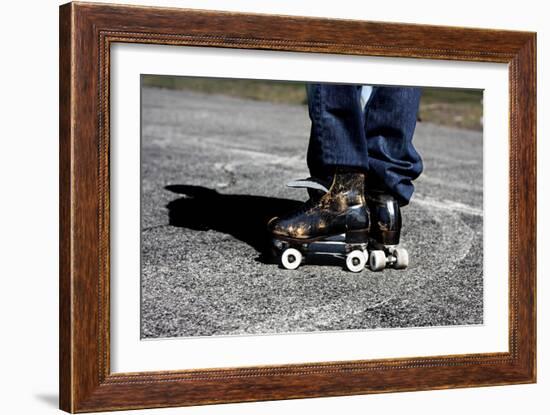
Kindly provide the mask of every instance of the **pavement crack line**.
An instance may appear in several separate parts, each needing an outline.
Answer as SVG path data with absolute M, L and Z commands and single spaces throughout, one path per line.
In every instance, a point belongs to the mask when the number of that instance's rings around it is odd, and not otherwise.
M 468 214 L 475 216 L 483 217 L 483 210 L 466 204 L 450 200 L 439 200 L 432 198 L 428 198 L 414 197 L 412 202 L 421 205 L 441 210 L 457 212 Z

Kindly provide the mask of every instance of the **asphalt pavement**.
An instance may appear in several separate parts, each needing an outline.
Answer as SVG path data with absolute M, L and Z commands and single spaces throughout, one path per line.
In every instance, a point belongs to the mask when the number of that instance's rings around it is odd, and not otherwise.
M 418 122 L 414 142 L 424 161 L 424 174 L 415 182 L 416 190 L 410 205 L 403 209 L 402 245 L 410 252 L 410 267 L 405 270 L 366 271 L 357 274 L 344 270 L 343 260 L 305 265 L 294 271 L 285 270 L 267 261 L 261 253 L 265 242 L 265 222 L 270 217 L 292 209 L 308 197 L 305 190 L 286 188 L 288 180 L 308 177 L 305 159 L 310 124 L 305 107 L 162 89 L 144 88 L 142 96 L 142 276 L 141 330 L 143 338 L 253 334 L 479 324 L 483 324 L 483 195 L 482 134 Z

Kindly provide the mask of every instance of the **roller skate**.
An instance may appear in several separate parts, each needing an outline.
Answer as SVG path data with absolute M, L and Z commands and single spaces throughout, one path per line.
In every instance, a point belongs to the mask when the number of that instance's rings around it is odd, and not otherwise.
M 409 257 L 406 249 L 397 247 L 400 241 L 401 224 L 402 226 L 400 207 L 396 199 L 392 196 L 383 192 L 377 191 L 369 190 L 366 196 L 367 203 L 370 213 L 372 222 L 371 225 L 369 243 L 368 249 L 369 253 L 369 268 L 373 271 L 379 271 L 387 267 L 392 267 L 396 269 L 403 269 L 407 267 L 409 263 Z
M 290 187 L 303 187 L 308 189 L 310 199 L 298 210 L 280 218 L 276 217 L 271 219 L 267 225 L 273 239 L 273 246 L 280 255 L 280 265 L 287 269 L 296 269 L 303 263 L 308 256 L 321 254 L 344 257 L 347 269 L 353 272 L 361 272 L 365 267 L 368 260 L 368 250 L 370 223 L 370 217 L 364 193 L 364 173 L 337 171 L 333 178 L 331 186 L 327 189 L 325 185 L 319 181 L 309 180 L 290 183 Z

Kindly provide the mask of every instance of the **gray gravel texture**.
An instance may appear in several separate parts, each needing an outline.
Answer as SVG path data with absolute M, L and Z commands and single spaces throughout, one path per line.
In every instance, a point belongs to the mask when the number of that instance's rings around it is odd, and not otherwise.
M 276 104 L 182 91 L 144 88 L 142 92 L 142 214 L 141 337 L 145 338 L 258 334 L 386 328 L 483 324 L 483 219 L 482 134 L 421 123 L 417 125 L 415 144 L 424 159 L 425 171 L 417 181 L 413 200 L 403 211 L 402 246 L 408 249 L 412 263 L 407 270 L 366 271 L 356 274 L 343 270 L 343 261 L 305 265 L 294 271 L 285 270 L 265 261 L 260 253 L 265 239 L 265 222 L 269 217 L 293 208 L 307 197 L 305 190 L 286 188 L 287 181 L 308 176 L 305 159 L 310 124 L 305 107 Z

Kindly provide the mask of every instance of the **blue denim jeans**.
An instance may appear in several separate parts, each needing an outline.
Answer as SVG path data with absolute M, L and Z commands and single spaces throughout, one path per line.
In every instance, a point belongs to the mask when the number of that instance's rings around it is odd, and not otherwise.
M 420 88 L 406 87 L 383 87 L 373 86 L 370 94 L 360 85 L 308 84 L 307 88 L 309 112 L 312 124 L 307 159 L 308 166 L 312 176 L 327 179 L 332 175 L 336 167 L 348 167 L 364 170 L 367 174 L 367 187 L 385 191 L 396 197 L 401 205 L 407 205 L 414 191 L 413 180 L 419 176 L 422 171 L 422 160 L 412 144 L 421 92 Z M 363 107 L 361 99 L 368 98 Z

